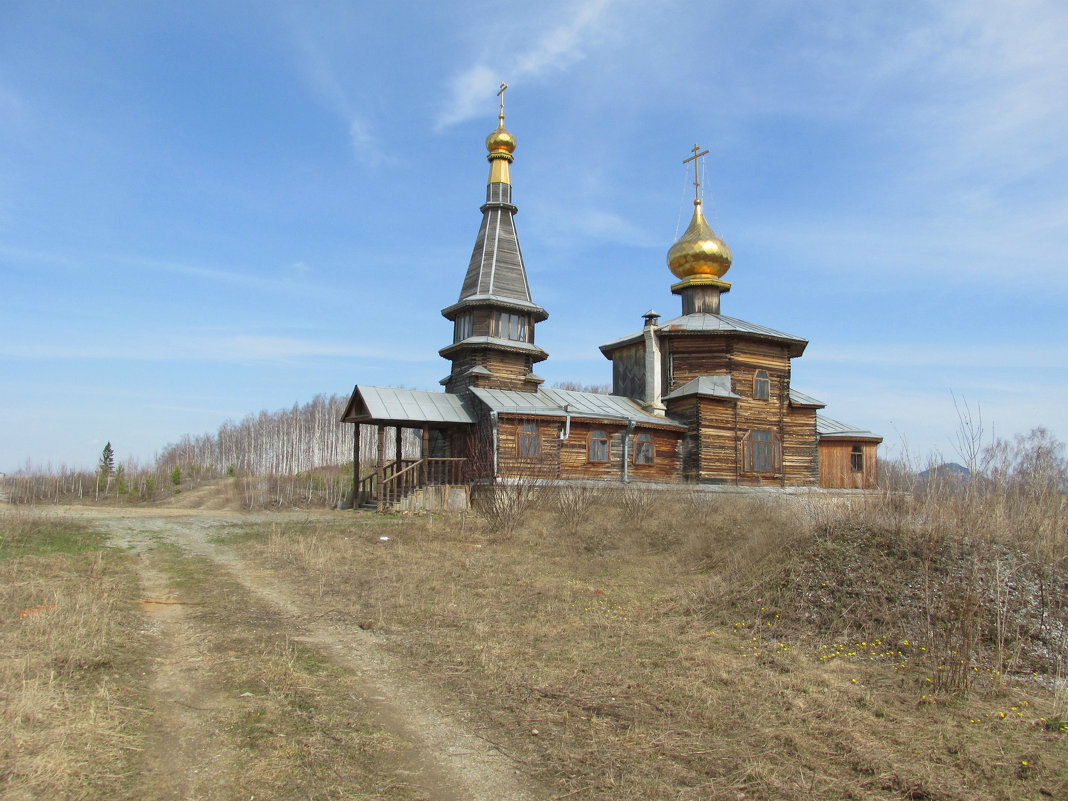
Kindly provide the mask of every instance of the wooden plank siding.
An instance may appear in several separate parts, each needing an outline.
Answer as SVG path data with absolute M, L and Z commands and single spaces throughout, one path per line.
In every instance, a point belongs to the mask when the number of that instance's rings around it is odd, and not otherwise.
M 877 474 L 878 470 L 877 457 L 878 442 L 870 440 L 824 439 L 819 442 L 819 485 L 824 488 L 867 489 L 875 489 L 877 485 Z M 852 470 L 852 451 L 854 446 L 860 446 L 863 458 L 863 470 L 859 472 Z
M 498 474 L 504 478 L 579 479 L 619 481 L 623 478 L 623 443 L 627 427 L 618 421 L 572 420 L 567 440 L 560 440 L 566 421 L 557 418 L 504 416 L 499 419 L 498 454 Z M 680 445 L 684 431 L 638 426 L 632 432 L 632 438 L 641 433 L 650 433 L 653 442 L 654 462 L 648 465 L 634 464 L 634 441 L 628 448 L 627 474 L 631 481 L 677 482 L 680 477 Z M 536 460 L 519 456 L 519 432 L 524 423 L 534 423 L 538 428 L 541 453 Z M 593 430 L 604 430 L 609 439 L 609 462 L 589 462 L 589 437 Z

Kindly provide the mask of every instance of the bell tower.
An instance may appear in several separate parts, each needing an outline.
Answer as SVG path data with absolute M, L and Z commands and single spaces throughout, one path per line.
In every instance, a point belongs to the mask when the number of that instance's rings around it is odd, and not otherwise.
M 549 355 L 535 345 L 535 324 L 548 318 L 548 313 L 532 301 L 514 222 L 517 207 L 513 204 L 510 171 L 517 140 L 504 126 L 504 92 L 508 87 L 501 82 L 499 125 L 486 139 L 487 156 L 490 166 L 485 203 L 480 207 L 483 217 L 458 301 L 442 310 L 442 315 L 453 323 L 453 342 L 438 353 L 452 362 L 451 373 L 441 382 L 448 393 L 464 393 L 470 386 L 535 392 L 543 380 L 533 373 L 533 365 Z

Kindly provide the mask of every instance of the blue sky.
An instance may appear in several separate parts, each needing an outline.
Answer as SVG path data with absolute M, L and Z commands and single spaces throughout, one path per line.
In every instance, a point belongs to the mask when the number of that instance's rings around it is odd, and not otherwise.
M 689 220 L 692 176 L 682 164 L 695 141 L 711 151 L 705 159 L 705 214 L 735 254 L 722 312 L 809 339 L 811 345 L 793 367 L 793 386 L 828 403 L 826 414 L 884 435 L 886 454 L 953 454 L 954 394 L 981 409 L 987 433 L 1006 437 L 1042 424 L 1067 440 L 1068 66 L 1068 6 L 1056 0 L 901 2 L 649 2 L 645 0 L 551 0 L 534 3 L 226 2 L 60 2 L 9 0 L 0 7 L 0 469 L 93 465 L 108 439 L 121 460 L 143 460 L 183 434 L 213 431 L 224 421 L 368 384 L 436 389 L 449 364 L 436 354 L 452 335 L 439 310 L 456 300 L 478 228 L 487 170 L 483 140 L 496 123 L 496 84 L 507 81 L 507 125 L 519 142 L 512 171 L 518 228 L 534 299 L 551 313 L 537 337 L 550 356 L 538 371 L 548 381 L 610 382 L 610 366 L 596 346 L 640 328 L 645 310 L 679 314 L 664 255 Z

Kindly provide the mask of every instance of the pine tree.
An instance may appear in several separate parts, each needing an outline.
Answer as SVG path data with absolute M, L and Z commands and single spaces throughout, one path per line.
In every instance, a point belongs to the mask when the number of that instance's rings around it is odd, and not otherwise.
M 105 483 L 105 498 L 110 488 L 110 482 L 115 469 L 114 456 L 114 452 L 109 440 L 106 444 L 101 454 L 98 467 L 97 490 L 97 498 L 99 498 L 100 479 L 103 478 Z
M 106 444 L 101 454 L 99 465 L 99 472 L 106 477 L 110 477 L 114 472 L 114 452 L 109 440 Z

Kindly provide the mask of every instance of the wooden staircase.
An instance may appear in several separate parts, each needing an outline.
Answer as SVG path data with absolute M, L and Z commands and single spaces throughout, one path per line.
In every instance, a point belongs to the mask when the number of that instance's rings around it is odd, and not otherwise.
M 384 463 L 371 473 L 358 479 L 352 507 L 380 511 L 378 512 L 395 510 L 418 491 L 433 486 L 453 486 L 466 484 L 465 478 L 466 458 L 430 458 L 408 459 L 403 458 Z

